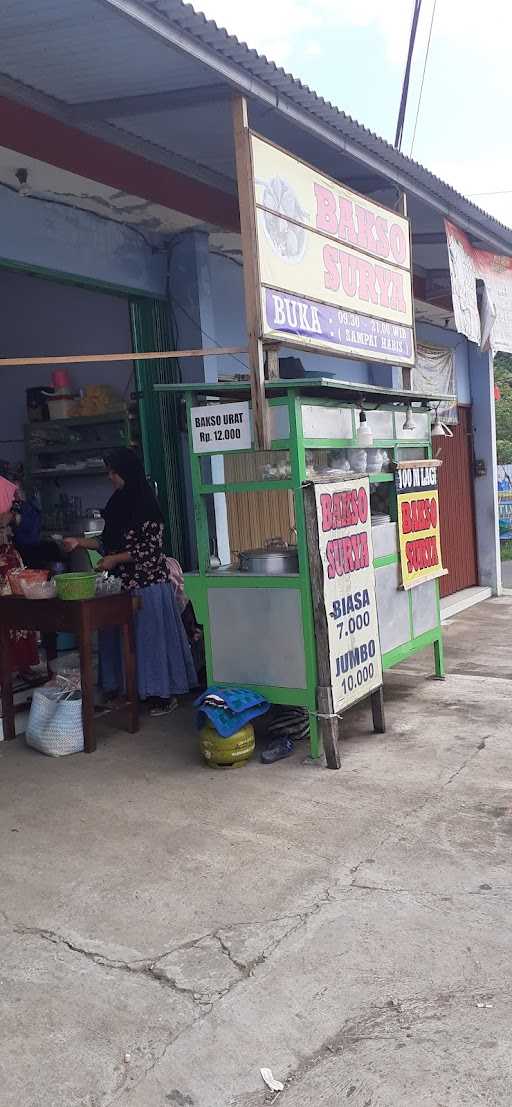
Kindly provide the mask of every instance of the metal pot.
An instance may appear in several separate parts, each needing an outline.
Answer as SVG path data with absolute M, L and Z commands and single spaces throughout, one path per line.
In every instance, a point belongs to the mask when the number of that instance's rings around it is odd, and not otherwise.
M 81 520 L 80 527 L 83 534 L 90 537 L 95 536 L 99 536 L 103 531 L 105 523 L 103 518 L 100 512 L 93 511 L 90 515 L 85 517 Z
M 296 546 L 288 546 L 285 542 L 273 540 L 266 548 L 255 549 L 241 552 L 239 556 L 240 571 L 261 575 L 272 575 L 295 574 L 299 572 L 298 555 L 298 550 Z

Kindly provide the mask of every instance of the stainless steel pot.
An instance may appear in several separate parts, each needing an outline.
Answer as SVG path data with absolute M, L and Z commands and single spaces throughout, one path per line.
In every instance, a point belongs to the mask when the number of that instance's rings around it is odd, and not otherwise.
M 100 512 L 92 512 L 91 514 L 81 520 L 80 526 L 79 528 L 84 535 L 89 536 L 99 536 L 103 531 L 105 523 L 103 518 Z
M 283 542 L 274 542 L 266 548 L 255 549 L 241 552 L 239 556 L 240 571 L 261 575 L 273 575 L 294 574 L 299 572 L 298 555 L 297 546 L 289 546 Z

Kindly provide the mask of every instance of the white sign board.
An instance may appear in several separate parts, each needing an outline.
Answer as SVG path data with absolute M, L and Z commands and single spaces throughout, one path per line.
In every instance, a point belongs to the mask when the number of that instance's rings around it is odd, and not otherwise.
M 364 477 L 356 480 L 315 485 L 320 555 L 323 569 L 325 614 L 327 619 L 332 693 L 334 711 L 338 714 L 382 685 L 382 671 L 373 562 L 369 480 Z
M 304 348 L 310 347 L 335 354 L 408 365 L 414 364 L 413 310 L 409 226 L 406 218 L 356 193 L 266 141 L 251 134 L 251 149 L 261 302 L 262 336 Z
M 191 408 L 191 420 L 193 449 L 196 454 L 245 450 L 251 448 L 251 431 L 249 403 L 243 402 L 213 404 Z
M 512 258 L 504 255 L 498 255 L 473 247 L 467 235 L 454 225 L 445 220 L 445 225 L 449 255 L 453 305 L 457 330 L 476 343 L 481 343 L 481 350 L 489 348 L 494 356 L 497 352 L 512 353 Z M 482 321 L 478 313 L 476 279 L 484 281 L 485 293 L 482 304 Z

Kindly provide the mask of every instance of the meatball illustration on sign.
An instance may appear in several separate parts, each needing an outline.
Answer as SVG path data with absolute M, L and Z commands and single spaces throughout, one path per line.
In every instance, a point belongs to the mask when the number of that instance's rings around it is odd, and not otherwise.
M 279 177 L 275 177 L 264 183 L 263 198 L 264 207 L 271 210 L 264 210 L 264 226 L 266 235 L 273 249 L 278 255 L 291 264 L 298 264 L 303 259 L 306 243 L 306 236 L 304 228 L 296 224 L 307 220 L 307 213 L 301 207 L 293 190 L 286 180 Z M 289 222 L 293 220 L 298 222 Z

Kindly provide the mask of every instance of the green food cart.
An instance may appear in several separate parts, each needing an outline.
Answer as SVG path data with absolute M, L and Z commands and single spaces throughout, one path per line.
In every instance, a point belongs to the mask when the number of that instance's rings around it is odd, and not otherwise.
M 372 449 L 365 452 L 371 492 L 373 547 L 379 629 L 383 669 L 390 669 L 417 651 L 432 645 L 436 676 L 443 677 L 444 668 L 438 580 L 430 580 L 407 591 L 401 587 L 394 475 L 395 463 L 432 457 L 430 410 L 447 398 L 323 378 L 303 378 L 295 380 L 275 379 L 264 382 L 271 415 L 272 439 L 271 452 L 255 451 L 250 433 L 246 439 L 236 424 L 227 431 L 207 432 L 199 453 L 195 447 L 192 421 L 199 404 L 218 412 L 220 405 L 249 404 L 251 387 L 246 381 L 155 386 L 158 393 L 182 392 L 187 411 L 189 448 L 198 554 L 198 571 L 185 574 L 186 590 L 204 630 L 208 684 L 252 688 L 274 704 L 303 706 L 310 714 L 311 753 L 314 758 L 321 754 L 317 712 L 317 661 L 302 485 L 309 479 L 333 477 L 341 466 L 365 463 L 357 434 L 362 407 L 373 438 Z M 237 563 L 217 566 L 211 564 L 212 510 L 208 502 L 214 495 L 248 493 L 254 498 L 287 489 L 293 504 L 298 560 L 295 570 L 273 575 L 242 571 Z M 218 465 L 212 469 L 211 459 L 228 451 L 251 456 L 257 479 L 219 480 Z M 202 422 L 215 426 L 215 417 Z

